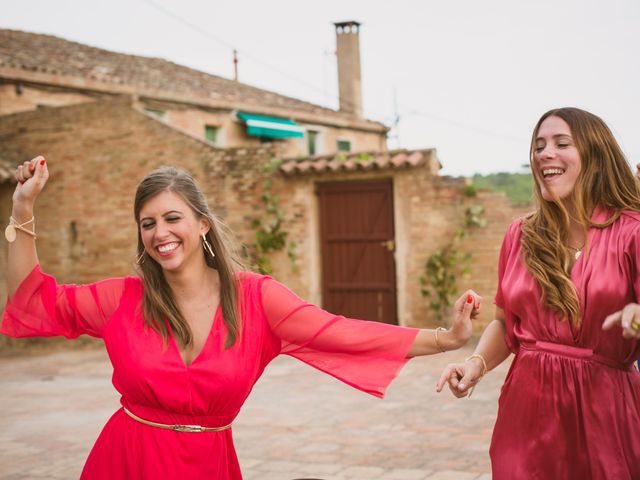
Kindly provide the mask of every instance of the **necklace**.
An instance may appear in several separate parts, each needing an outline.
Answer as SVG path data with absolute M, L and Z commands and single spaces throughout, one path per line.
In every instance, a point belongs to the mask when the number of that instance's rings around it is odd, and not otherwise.
M 575 252 L 574 254 L 575 260 L 579 260 L 577 259 L 581 256 L 582 250 L 583 246 L 584 248 L 584 243 L 581 247 L 577 248 L 570 246 L 568 246 L 569 249 L 574 251 Z

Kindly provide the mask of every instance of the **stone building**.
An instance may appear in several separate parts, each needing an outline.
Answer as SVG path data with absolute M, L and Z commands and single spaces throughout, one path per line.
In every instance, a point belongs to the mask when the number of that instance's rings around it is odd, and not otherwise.
M 362 118 L 359 63 L 357 69 L 350 63 L 341 62 L 340 79 L 340 112 L 198 71 L 161 59 L 136 56 L 112 52 L 46 35 L 0 29 L 0 116 L 47 107 L 57 107 L 97 101 L 124 95 L 133 97 L 133 105 L 154 115 L 171 126 L 223 148 L 259 147 L 267 140 L 278 140 L 285 157 L 296 157 L 354 151 L 385 151 L 387 126 Z M 353 22 L 347 22 L 337 35 L 340 52 L 347 59 L 359 59 L 356 29 L 351 33 L 341 33 Z M 345 44 L 342 37 L 350 37 L 352 41 Z
M 179 66 L 163 60 L 118 54 L 43 35 L 0 29 L 0 216 L 8 219 L 14 185 L 9 175 L 14 166 L 40 153 L 47 157 L 51 178 L 36 207 L 38 253 L 44 270 L 66 283 L 81 283 L 133 272 L 136 231 L 132 215 L 132 199 L 140 177 L 157 166 L 172 164 L 190 171 L 202 187 L 212 208 L 248 248 L 257 242 L 253 221 L 268 219 L 262 194 L 276 196 L 290 248 L 269 255 L 275 276 L 308 300 L 347 315 L 413 326 L 435 325 L 426 300 L 420 294 L 420 280 L 426 259 L 450 240 L 455 230 L 463 224 L 466 207 L 477 204 L 484 205 L 488 226 L 472 234 L 461 247 L 473 251 L 471 274 L 460 282 L 484 294 L 486 304 L 477 329 L 491 319 L 500 241 L 509 222 L 526 209 L 512 205 L 501 193 L 481 192 L 473 198 L 463 195 L 464 180 L 438 176 L 440 165 L 435 150 L 386 150 L 386 126 L 362 118 L 359 70 L 358 23 L 337 23 L 341 111 L 335 111 Z M 6 299 L 6 257 L 0 257 L 0 294 Z M 277 168 L 270 173 L 264 169 L 269 164 Z

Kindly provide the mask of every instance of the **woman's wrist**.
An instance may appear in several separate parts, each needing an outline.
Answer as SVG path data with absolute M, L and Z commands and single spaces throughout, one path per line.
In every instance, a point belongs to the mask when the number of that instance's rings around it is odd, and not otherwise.
M 488 371 L 487 363 L 483 355 L 482 355 L 478 353 L 475 353 L 465 359 L 465 362 L 471 362 L 475 363 L 482 369 L 482 373 L 481 376 L 485 376 Z
M 12 209 L 11 216 L 19 223 L 23 223 L 29 220 L 33 217 L 33 213 L 34 209 L 32 204 L 20 203 L 14 203 Z
M 451 329 L 446 330 L 440 330 L 439 335 L 439 341 L 440 345 L 444 351 L 456 350 L 463 346 L 466 342 L 458 338 Z

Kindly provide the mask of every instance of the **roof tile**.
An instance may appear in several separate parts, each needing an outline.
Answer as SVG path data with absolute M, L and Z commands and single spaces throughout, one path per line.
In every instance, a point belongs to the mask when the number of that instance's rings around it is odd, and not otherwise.
M 408 151 L 400 150 L 385 152 L 365 152 L 341 153 L 337 155 L 326 155 L 310 157 L 299 159 L 285 159 L 279 169 L 282 173 L 289 176 L 342 171 L 347 172 L 393 169 L 403 169 L 426 165 L 434 151 L 433 149 Z

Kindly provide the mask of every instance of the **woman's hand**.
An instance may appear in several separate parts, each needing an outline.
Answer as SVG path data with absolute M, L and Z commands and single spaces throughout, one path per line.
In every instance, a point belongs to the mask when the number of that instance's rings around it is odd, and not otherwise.
M 606 318 L 602 326 L 602 330 L 610 330 L 616 324 L 620 325 L 622 329 L 622 336 L 627 339 L 640 338 L 640 305 L 634 303 L 630 303 L 621 310 L 610 315 Z
M 45 159 L 41 156 L 37 156 L 31 160 L 25 162 L 16 169 L 15 176 L 17 183 L 13 196 L 14 207 L 25 207 L 28 209 L 32 209 L 37 197 L 43 189 L 48 179 L 49 175 Z
M 463 363 L 453 363 L 446 366 L 437 384 L 436 388 L 437 392 L 441 392 L 445 383 L 448 383 L 449 388 L 455 397 L 462 398 L 468 396 L 471 390 L 480 380 L 484 374 L 484 363 L 477 357 L 469 358 Z
M 447 333 L 450 335 L 452 343 L 455 348 L 459 348 L 466 344 L 472 333 L 472 324 L 471 320 L 477 318 L 480 312 L 481 303 L 482 297 L 472 290 L 467 290 L 464 294 L 460 296 L 454 304 L 453 319 L 451 327 Z M 468 312 L 468 305 L 471 304 L 472 308 L 470 314 Z

